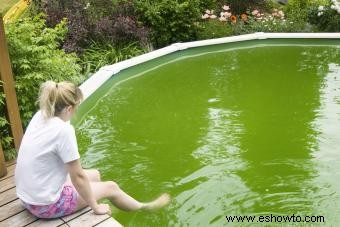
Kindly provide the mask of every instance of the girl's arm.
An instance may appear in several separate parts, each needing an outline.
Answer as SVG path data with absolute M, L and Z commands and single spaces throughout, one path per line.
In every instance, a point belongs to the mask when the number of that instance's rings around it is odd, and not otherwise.
M 66 163 L 66 168 L 70 176 L 72 183 L 75 187 L 80 196 L 81 196 L 84 200 L 93 210 L 96 214 L 104 214 L 109 212 L 107 210 L 102 208 L 97 202 L 90 186 L 90 183 L 87 177 L 81 166 L 79 159 Z

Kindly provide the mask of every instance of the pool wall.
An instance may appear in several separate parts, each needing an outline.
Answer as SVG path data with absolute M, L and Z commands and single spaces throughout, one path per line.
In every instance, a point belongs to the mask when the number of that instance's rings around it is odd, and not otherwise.
M 212 39 L 197 41 L 181 43 L 175 43 L 169 46 L 132 58 L 112 65 L 105 66 L 101 68 L 80 86 L 80 88 L 83 92 L 84 96 L 84 100 L 87 98 L 109 79 L 114 75 L 118 73 L 123 70 L 131 67 L 151 60 L 174 52 L 190 48 L 200 47 L 212 45 L 229 43 L 253 40 L 270 39 L 340 39 L 340 33 L 268 33 L 258 32 L 244 35 Z

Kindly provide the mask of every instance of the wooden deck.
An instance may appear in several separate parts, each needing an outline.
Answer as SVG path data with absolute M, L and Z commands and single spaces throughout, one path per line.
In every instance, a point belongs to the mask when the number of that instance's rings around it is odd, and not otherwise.
M 44 219 L 40 219 L 36 217 L 31 214 L 22 206 L 20 200 L 16 197 L 14 174 L 15 166 L 15 162 L 7 162 L 7 168 L 8 172 L 6 176 L 0 179 L 0 227 L 13 227 L 26 226 L 33 227 L 37 226 L 42 227 L 54 227 L 58 226 L 63 227 L 79 227 L 77 226 L 86 227 L 90 227 L 94 226 L 99 227 L 116 227 L 123 226 L 110 216 L 108 215 L 95 215 L 92 210 L 88 207 L 74 214 L 61 218 L 49 220 Z

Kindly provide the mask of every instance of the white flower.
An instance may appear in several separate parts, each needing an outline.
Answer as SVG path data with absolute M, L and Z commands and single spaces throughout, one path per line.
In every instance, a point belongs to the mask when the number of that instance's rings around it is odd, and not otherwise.
M 224 17 L 229 18 L 232 14 L 229 12 L 224 12 Z
M 324 6 L 320 5 L 318 8 L 318 11 L 323 11 L 324 10 Z
M 207 14 L 202 15 L 202 19 L 208 19 L 210 17 L 209 14 L 205 13 Z
M 281 17 L 284 17 L 284 12 L 280 10 L 278 13 Z
M 210 15 L 210 18 L 213 19 L 217 18 L 217 16 L 215 15 Z
M 317 16 L 321 17 L 319 16 L 323 15 L 323 12 L 318 12 Z
M 211 14 L 211 11 L 207 9 L 205 12 L 207 14 Z
M 219 19 L 219 21 L 224 22 L 228 20 L 223 16 L 222 18 L 222 15 Z
M 84 8 L 85 10 L 90 7 L 90 3 L 88 2 Z
M 338 8 L 334 5 L 331 5 L 331 9 L 337 10 L 335 9 Z
M 222 9 L 226 11 L 230 10 L 230 7 L 226 5 L 223 5 Z

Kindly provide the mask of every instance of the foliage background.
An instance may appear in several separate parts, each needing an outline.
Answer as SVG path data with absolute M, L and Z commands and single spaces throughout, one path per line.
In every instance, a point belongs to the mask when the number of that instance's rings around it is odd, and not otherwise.
M 47 80 L 61 81 L 66 80 L 79 84 L 85 79 L 81 74 L 81 68 L 78 63 L 79 59 L 74 53 L 68 54 L 59 48 L 62 41 L 67 32 L 66 25 L 66 20 L 64 20 L 53 28 L 47 28 L 43 14 L 40 14 L 34 17 L 22 19 L 12 23 L 6 24 L 5 29 L 8 48 L 11 61 L 20 112 L 24 129 L 34 113 L 37 109 L 36 101 L 41 83 Z M 0 109 L 1 113 L 0 124 L 0 130 L 1 141 L 4 148 L 6 159 L 11 159 L 15 154 L 11 147 L 12 140 L 9 135 L 9 130 L 8 123 L 3 116 L 6 116 L 3 100 L 4 93 L 0 93 Z

